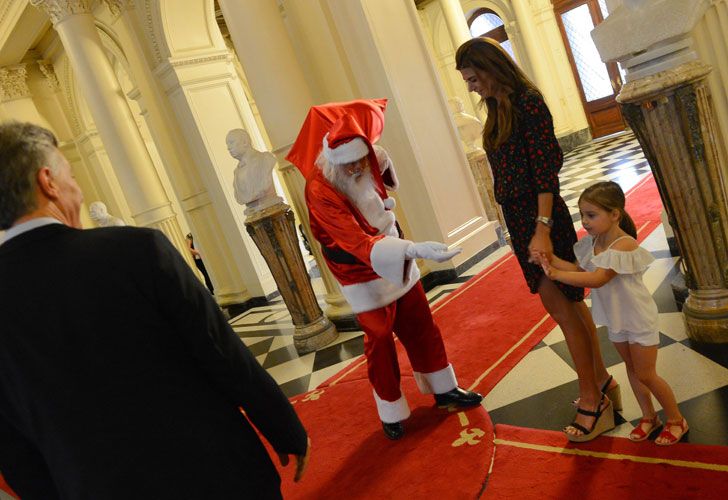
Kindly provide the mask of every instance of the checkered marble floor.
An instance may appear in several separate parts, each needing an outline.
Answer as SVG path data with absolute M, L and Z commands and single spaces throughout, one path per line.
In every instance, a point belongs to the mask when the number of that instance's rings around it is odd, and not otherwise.
M 691 427 L 686 440 L 695 443 L 728 445 L 728 346 L 707 346 L 693 344 L 686 336 L 681 314 L 674 301 L 670 285 L 677 273 L 676 259 L 670 254 L 662 225 L 642 244 L 657 258 L 645 275 L 645 282 L 656 300 L 660 312 L 661 340 L 658 356 L 658 371 L 670 384 Z M 569 403 L 578 392 L 577 380 L 563 335 L 557 326 L 487 395 L 484 403 L 494 422 L 544 429 L 560 429 L 572 419 L 574 411 Z M 267 306 L 252 309 L 230 320 L 234 329 L 289 397 L 308 391 L 344 368 L 363 353 L 363 333 L 345 332 L 333 343 L 314 353 L 298 356 L 293 346 L 293 325 L 283 302 L 278 299 Z M 580 147 L 566 155 L 564 166 L 560 174 L 562 195 L 570 209 L 576 228 L 580 227 L 577 199 L 584 187 L 601 180 L 615 180 L 626 192 L 649 173 L 649 167 L 634 136 L 630 133 L 621 133 Z M 602 352 L 609 370 L 621 385 L 624 408 L 611 435 L 626 435 L 640 417 L 639 408 L 629 386 L 624 365 L 602 327 L 599 332 Z M 498 249 L 448 284 L 436 287 L 426 294 L 431 304 L 440 301 L 463 283 L 509 251 L 507 247 Z M 313 279 L 313 285 L 322 305 L 325 293 L 321 280 Z

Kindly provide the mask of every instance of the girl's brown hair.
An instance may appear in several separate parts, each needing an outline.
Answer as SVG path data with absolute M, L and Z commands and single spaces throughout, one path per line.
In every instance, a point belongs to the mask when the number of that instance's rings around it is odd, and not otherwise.
M 512 103 L 516 96 L 526 90 L 531 90 L 541 95 L 538 89 L 497 41 L 484 37 L 478 37 L 467 41 L 458 48 L 455 58 L 457 71 L 467 68 L 471 68 L 480 79 L 481 74 L 486 74 L 505 90 L 508 98 L 499 101 L 491 97 L 486 98 L 480 101 L 487 107 L 487 118 L 483 131 L 483 146 L 486 151 L 492 152 L 509 138 L 517 121 L 517 111 Z
M 611 181 L 603 181 L 590 186 L 584 190 L 578 200 L 579 204 L 584 201 L 610 212 L 617 209 L 620 213 L 619 227 L 626 233 L 636 239 L 637 235 L 636 227 L 631 217 L 625 210 L 625 195 L 619 184 Z

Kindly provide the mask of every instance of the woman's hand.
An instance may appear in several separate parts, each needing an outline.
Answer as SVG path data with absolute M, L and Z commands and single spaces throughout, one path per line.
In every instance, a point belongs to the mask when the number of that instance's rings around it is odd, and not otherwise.
M 529 254 L 529 262 L 536 264 L 540 264 L 542 255 L 546 257 L 546 259 L 550 260 L 553 252 L 553 247 L 550 236 L 550 228 L 541 223 L 537 223 L 535 232 L 528 246 Z

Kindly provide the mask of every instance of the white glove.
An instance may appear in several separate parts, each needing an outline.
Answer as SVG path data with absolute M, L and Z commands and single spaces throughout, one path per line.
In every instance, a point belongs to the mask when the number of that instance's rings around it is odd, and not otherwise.
M 406 258 L 411 259 L 419 258 L 433 260 L 437 262 L 443 262 L 448 260 L 462 252 L 462 248 L 457 248 L 452 250 L 448 250 L 448 246 L 443 243 L 431 241 L 424 242 L 411 243 L 405 251 Z

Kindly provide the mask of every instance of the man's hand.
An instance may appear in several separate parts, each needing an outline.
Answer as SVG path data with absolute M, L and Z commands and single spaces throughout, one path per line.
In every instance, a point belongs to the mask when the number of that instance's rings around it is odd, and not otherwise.
M 304 455 L 294 455 L 296 460 L 296 469 L 294 477 L 294 482 L 298 482 L 302 477 L 306 468 L 310 454 L 311 447 L 311 443 L 310 438 L 307 438 L 307 446 L 306 451 Z M 281 463 L 284 467 L 288 465 L 289 461 L 289 455 L 282 453 L 278 453 L 279 459 Z
M 452 250 L 448 250 L 448 246 L 443 243 L 430 241 L 413 243 L 405 250 L 405 256 L 409 259 L 419 258 L 433 260 L 437 262 L 443 262 L 448 260 L 462 252 L 462 248 L 457 248 Z

